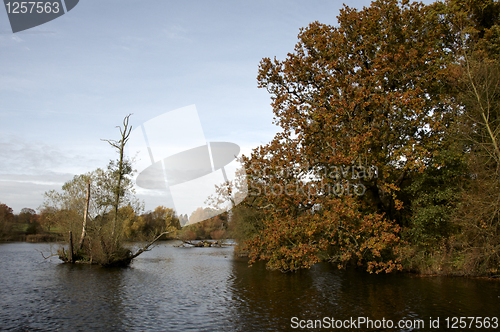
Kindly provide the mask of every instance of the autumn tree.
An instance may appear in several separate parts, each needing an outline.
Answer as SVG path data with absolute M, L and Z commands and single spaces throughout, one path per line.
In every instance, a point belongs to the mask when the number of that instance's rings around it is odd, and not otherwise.
M 0 240 L 10 240 L 13 236 L 13 228 L 14 216 L 12 208 L 11 208 L 5 204 L 1 203 L 3 204 L 0 204 Z
M 265 58 L 261 61 L 258 78 L 259 86 L 270 91 L 276 122 L 282 129 L 270 143 L 255 149 L 246 164 L 250 183 L 249 191 L 259 197 L 254 208 L 265 210 L 264 227 L 247 243 L 253 260 L 265 259 L 270 267 L 284 271 L 295 270 L 325 259 L 343 265 L 351 261 L 366 266 L 370 272 L 400 270 L 398 247 L 401 229 L 407 218 L 401 188 L 416 175 L 431 167 L 438 167 L 435 157 L 442 144 L 446 129 L 458 110 L 447 92 L 447 69 L 455 58 L 449 42 L 444 36 L 439 15 L 429 6 L 407 1 L 381 0 L 362 10 L 346 7 L 340 11 L 337 27 L 314 22 L 300 32 L 296 49 L 283 60 Z
M 47 229 L 48 232 L 55 226 L 60 223 L 58 219 L 57 211 L 58 210 L 53 207 L 46 207 L 41 210 L 40 215 L 40 224 Z
M 154 237 L 164 232 L 168 232 L 182 229 L 181 228 L 180 222 L 173 209 L 162 206 L 158 206 L 154 211 L 145 213 L 139 216 L 135 216 L 132 209 L 128 207 L 120 209 L 119 213 L 125 213 L 129 216 L 125 219 L 124 232 L 126 237 L 130 239 L 134 238 L 137 239 L 144 239 Z
M 201 221 L 211 218 L 221 212 L 223 212 L 212 208 L 206 207 L 207 208 L 199 207 L 197 209 L 192 212 L 189 218 L 189 224 L 195 224 Z
M 23 208 L 19 214 L 18 217 L 18 222 L 21 223 L 27 224 L 28 223 L 32 223 L 36 222 L 36 211 L 30 208 Z
M 177 230 L 181 229 L 179 219 L 176 215 L 175 211 L 171 208 L 167 208 L 163 206 L 160 206 L 155 209 L 153 213 L 155 217 L 159 222 L 155 230 L 154 229 L 154 234 L 157 235 L 167 230 Z
M 123 223 L 123 233 L 125 238 L 128 239 L 143 240 L 143 231 L 146 225 L 144 218 L 140 215 L 138 215 L 130 205 L 126 205 L 128 206 L 123 207 L 118 210 L 118 214 Z

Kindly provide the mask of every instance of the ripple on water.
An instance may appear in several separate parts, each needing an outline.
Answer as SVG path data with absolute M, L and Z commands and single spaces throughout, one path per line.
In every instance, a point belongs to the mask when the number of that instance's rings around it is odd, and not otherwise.
M 35 249 L 49 251 L 50 244 L 9 243 L 0 245 L 0 329 L 16 331 L 45 331 L 50 330 L 67 331 L 289 331 L 291 316 L 303 319 L 321 319 L 326 316 L 341 319 L 364 316 L 374 319 L 410 319 L 464 315 L 487 316 L 498 315 L 500 288 L 498 282 L 452 278 L 413 278 L 405 275 L 385 276 L 372 276 L 356 271 L 341 271 L 327 264 L 316 264 L 311 270 L 288 274 L 266 270 L 264 264 L 258 262 L 250 269 L 245 260 L 234 259 L 232 255 L 233 248 L 176 248 L 165 242 L 138 257 L 129 268 L 105 269 L 93 266 L 60 264 L 57 259 L 44 260 Z

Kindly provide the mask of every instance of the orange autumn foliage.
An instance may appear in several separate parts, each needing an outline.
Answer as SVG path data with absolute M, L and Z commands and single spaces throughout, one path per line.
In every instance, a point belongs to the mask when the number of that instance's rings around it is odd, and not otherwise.
M 404 204 L 398 197 L 401 184 L 411 173 L 422 172 L 433 163 L 432 153 L 439 144 L 451 115 L 452 102 L 443 91 L 447 67 L 453 57 L 442 34 L 438 17 L 428 6 L 406 1 L 374 1 L 370 7 L 359 10 L 345 7 L 338 16 L 339 26 L 335 27 L 314 22 L 300 32 L 298 45 L 284 60 L 265 58 L 261 61 L 258 79 L 259 87 L 266 88 L 271 95 L 275 121 L 282 129 L 271 142 L 256 149 L 245 161 L 249 185 L 248 205 L 265 212 L 261 227 L 246 243 L 252 261 L 266 260 L 269 268 L 290 271 L 308 267 L 322 260 L 334 262 L 340 266 L 351 263 L 365 266 L 369 272 L 390 272 L 401 268 L 399 251 L 401 223 L 405 212 Z

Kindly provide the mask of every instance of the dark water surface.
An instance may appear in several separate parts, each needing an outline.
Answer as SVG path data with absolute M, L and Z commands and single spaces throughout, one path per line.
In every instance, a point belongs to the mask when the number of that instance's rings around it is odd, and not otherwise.
M 460 317 L 480 317 L 483 323 L 485 318 L 500 317 L 500 282 L 480 279 L 447 278 L 441 277 L 423 278 L 407 275 L 370 275 L 361 272 L 340 270 L 328 264 L 318 264 L 310 270 L 292 274 L 267 271 L 262 263 L 249 268 L 246 261 L 233 258 L 233 248 L 172 248 L 173 242 L 165 242 L 138 257 L 129 268 L 105 269 L 94 266 L 60 264 L 56 257 L 44 260 L 37 250 L 47 253 L 57 251 L 58 245 L 21 243 L 0 244 L 0 330 L 17 331 L 328 331 L 332 330 L 347 331 L 367 330 L 390 331 L 428 331 L 447 330 L 445 318 Z M 367 324 L 338 329 L 329 328 L 329 324 L 336 323 L 331 319 L 357 321 L 359 316 L 372 320 L 373 328 L 366 329 Z M 471 327 L 454 329 L 454 331 L 492 331 L 500 329 L 475 329 L 476 320 Z M 395 325 L 403 319 L 409 328 L 387 328 L 389 319 Z M 439 329 L 430 327 L 430 317 L 435 321 L 439 317 Z M 410 328 L 410 323 L 422 319 L 424 326 Z M 387 320 L 385 329 L 382 325 L 383 319 Z

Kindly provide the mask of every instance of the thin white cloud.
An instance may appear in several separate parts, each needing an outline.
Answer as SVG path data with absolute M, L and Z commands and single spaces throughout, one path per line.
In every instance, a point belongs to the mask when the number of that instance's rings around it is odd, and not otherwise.
M 167 38 L 174 40 L 191 40 L 187 37 L 188 31 L 188 30 L 183 27 L 179 25 L 173 25 L 166 29 L 163 29 L 163 33 L 167 36 Z
M 15 213 L 19 213 L 21 209 L 26 207 L 36 209 L 38 209 L 43 202 L 44 193 L 53 190 L 60 190 L 64 183 L 72 179 L 73 175 L 71 174 L 58 173 L 46 171 L 38 175 L 28 174 L 0 174 L 0 202 L 9 206 L 13 209 Z
M 11 37 L 12 40 L 18 43 L 23 42 L 23 40 L 17 35 L 15 35 Z
M 68 156 L 62 151 L 56 147 L 45 144 L 43 142 L 27 141 L 20 137 L 15 135 L 2 135 L 0 138 L 0 173 L 13 173 L 30 174 L 37 173 L 43 170 L 53 168 L 59 166 L 63 162 L 67 162 Z
M 33 80 L 17 76 L 7 75 L 0 75 L 0 90 L 13 91 L 20 92 L 24 92 L 30 89 L 36 88 L 39 86 Z
M 62 147 L 46 143 L 40 140 L 28 140 L 13 134 L 0 134 L 0 176 L 7 175 L 19 175 L 24 177 L 28 175 L 45 176 L 52 173 L 57 174 L 82 174 L 100 167 L 106 167 L 106 162 L 102 162 L 102 159 L 97 150 L 87 151 L 75 147 L 71 150 L 67 147 Z M 25 179 L 17 177 L 16 182 Z

